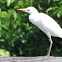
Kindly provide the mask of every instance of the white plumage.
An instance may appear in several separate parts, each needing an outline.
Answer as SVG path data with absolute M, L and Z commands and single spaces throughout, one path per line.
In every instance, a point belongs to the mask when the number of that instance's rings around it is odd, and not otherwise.
M 20 9 L 16 9 L 18 10 L 26 12 L 30 14 L 29 17 L 30 22 L 36 26 L 45 33 L 48 37 L 50 41 L 50 45 L 48 53 L 48 56 L 50 56 L 51 48 L 53 43 L 51 37 L 51 36 L 58 37 L 62 38 L 62 30 L 58 23 L 52 18 L 46 14 L 42 13 L 39 13 L 36 8 L 32 7 L 27 7 L 29 8 Z

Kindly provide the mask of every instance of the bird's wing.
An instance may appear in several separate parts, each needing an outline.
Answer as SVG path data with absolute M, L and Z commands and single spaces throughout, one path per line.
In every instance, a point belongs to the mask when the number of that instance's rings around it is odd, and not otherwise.
M 61 33 L 58 32 L 61 32 L 62 34 L 62 30 L 58 23 L 52 18 L 49 16 L 43 13 L 40 13 L 40 19 L 42 20 L 40 20 L 43 25 L 47 31 L 49 31 L 53 33 L 56 33 L 57 35 Z

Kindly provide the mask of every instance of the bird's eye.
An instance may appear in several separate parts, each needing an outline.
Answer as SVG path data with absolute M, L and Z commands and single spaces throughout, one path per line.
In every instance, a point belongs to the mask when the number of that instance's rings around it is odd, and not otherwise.
M 27 9 L 27 11 L 30 11 L 30 9 Z

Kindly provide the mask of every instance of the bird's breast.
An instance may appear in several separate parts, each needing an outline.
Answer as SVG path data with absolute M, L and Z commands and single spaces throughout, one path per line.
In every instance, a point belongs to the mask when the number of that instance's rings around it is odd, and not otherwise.
M 29 18 L 30 22 L 35 25 L 38 25 L 40 20 L 39 16 L 37 15 L 30 15 Z
M 45 32 L 45 29 L 43 24 L 41 20 L 39 15 L 35 15 L 34 17 L 34 15 L 30 15 L 29 18 L 30 22 L 36 26 L 41 30 L 44 32 Z

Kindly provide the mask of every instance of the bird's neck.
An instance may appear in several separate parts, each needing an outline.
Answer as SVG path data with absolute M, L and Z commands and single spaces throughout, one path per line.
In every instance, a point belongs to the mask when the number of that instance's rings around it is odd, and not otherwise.
M 30 15 L 35 15 L 40 13 L 37 12 L 34 12 L 30 13 Z

